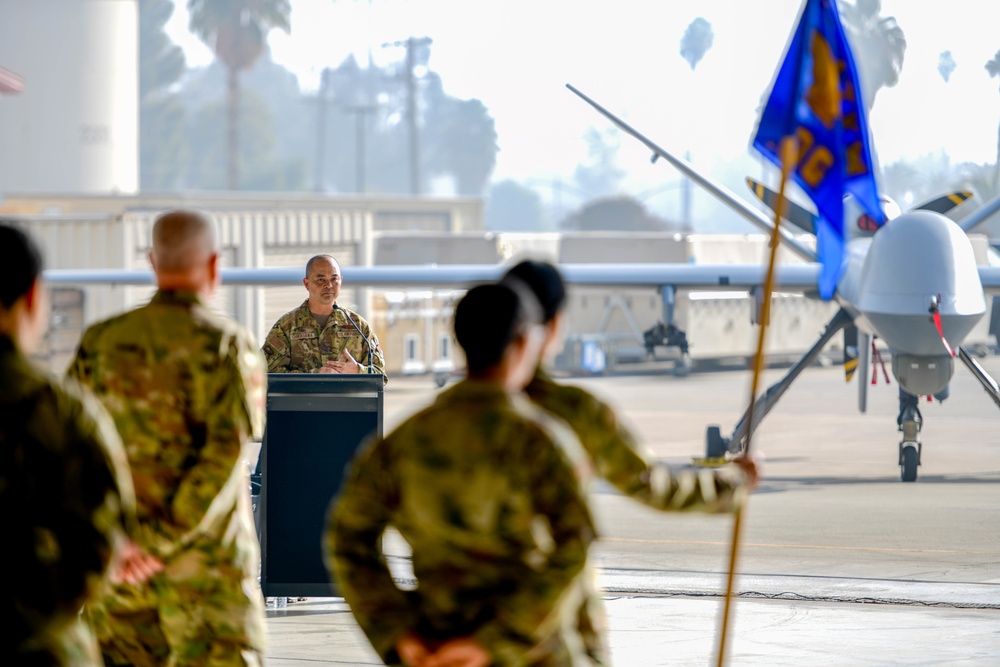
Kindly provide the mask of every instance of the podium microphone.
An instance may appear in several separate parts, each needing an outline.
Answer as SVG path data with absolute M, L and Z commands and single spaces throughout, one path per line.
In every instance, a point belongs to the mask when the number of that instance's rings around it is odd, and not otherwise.
M 368 370 L 369 374 L 374 374 L 373 358 L 374 360 L 373 349 L 370 340 L 364 334 L 357 324 L 350 316 L 347 310 L 335 303 L 333 305 L 334 310 L 341 310 L 345 316 L 364 341 L 368 349 Z

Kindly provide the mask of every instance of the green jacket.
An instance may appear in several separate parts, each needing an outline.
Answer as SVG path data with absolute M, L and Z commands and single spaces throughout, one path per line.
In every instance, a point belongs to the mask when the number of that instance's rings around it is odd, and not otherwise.
M 495 385 L 467 380 L 440 394 L 434 404 L 413 416 L 384 439 L 368 443 L 353 462 L 338 499 L 331 506 L 326 545 L 327 563 L 363 630 L 387 664 L 399 664 L 393 643 L 407 630 L 431 641 L 472 635 L 493 653 L 496 665 L 571 665 L 583 642 L 570 636 L 577 631 L 566 615 L 576 613 L 589 546 L 596 532 L 580 481 L 588 473 L 573 469 L 588 462 L 569 430 L 519 396 L 511 397 Z M 382 554 L 380 538 L 387 526 L 395 527 L 412 548 L 412 563 L 419 587 L 411 592 L 396 588 Z
M 0 514 L 3 518 L 2 564 L 6 579 L 0 594 L 0 625 L 4 639 L 0 644 L 0 664 L 65 665 L 95 665 L 101 660 L 91 632 L 80 620 L 79 609 L 98 592 L 114 548 L 126 531 L 125 518 L 134 512 L 134 499 L 124 451 L 110 418 L 97 401 L 71 384 L 64 386 L 31 365 L 7 337 L 0 337 Z
M 285 314 L 273 325 L 265 340 L 262 351 L 267 361 L 267 371 L 273 373 L 312 373 L 329 361 L 339 361 L 345 349 L 362 365 L 367 373 L 369 368 L 369 348 L 358 331 L 348 320 L 348 315 L 371 343 L 374 352 L 372 360 L 373 372 L 385 375 L 384 371 L 385 361 L 378 339 L 368 322 L 358 314 L 345 309 L 336 308 L 322 329 L 312 315 L 307 300 L 300 307 Z
M 247 469 L 241 462 L 241 449 L 250 438 L 262 436 L 266 382 L 263 360 L 251 334 L 236 323 L 211 311 L 193 293 L 158 291 L 149 304 L 94 325 L 86 331 L 67 373 L 93 390 L 112 416 L 128 455 L 138 504 L 137 543 L 152 554 L 168 558 L 196 541 L 245 543 L 240 566 L 249 572 L 257 550 L 254 526 L 236 512 L 239 496 L 248 493 Z

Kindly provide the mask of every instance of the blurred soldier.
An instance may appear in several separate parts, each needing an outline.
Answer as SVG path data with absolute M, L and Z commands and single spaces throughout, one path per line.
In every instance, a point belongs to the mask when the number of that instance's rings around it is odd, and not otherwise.
M 218 284 L 218 240 L 214 220 L 198 212 L 174 211 L 157 218 L 153 230 L 151 260 L 159 288 L 149 304 L 95 325 L 85 333 L 69 373 L 93 389 L 110 412 L 126 447 L 138 503 L 138 544 L 163 560 L 165 570 L 142 589 L 119 584 L 88 611 L 108 664 L 155 665 L 261 665 L 265 635 L 263 601 L 255 578 L 260 559 L 250 507 L 248 474 L 240 453 L 248 439 L 261 433 L 265 387 L 264 362 L 250 333 L 204 305 Z
M 717 470 L 672 470 L 663 464 L 651 462 L 610 406 L 581 388 L 559 384 L 539 365 L 526 389 L 529 398 L 547 411 L 565 420 L 574 431 L 593 463 L 592 468 L 599 476 L 610 482 L 621 492 L 654 508 L 667 511 L 729 512 L 740 505 L 757 478 L 756 466 L 751 459 L 737 458 L 733 466 Z M 544 262 L 524 261 L 510 268 L 504 280 L 513 278 L 531 289 L 542 307 L 546 334 L 542 355 L 543 361 L 550 361 L 562 349 L 566 319 L 566 287 L 556 267 Z M 592 657 L 601 665 L 609 662 L 603 636 L 603 613 L 598 596 L 590 595 L 588 605 L 581 609 L 580 628 Z
M 33 366 L 25 357 L 41 337 L 48 317 L 40 275 L 42 259 L 36 247 L 22 231 L 0 223 L 0 509 L 4 545 L 0 557 L 5 578 L 0 599 L 0 665 L 100 665 L 100 653 L 91 631 L 79 616 L 82 605 L 95 596 L 115 551 L 126 543 L 123 521 L 134 513 L 134 499 L 124 451 L 111 421 L 96 399 L 72 386 L 62 385 Z
M 578 607 L 576 580 L 582 576 L 595 527 L 572 467 L 586 459 L 569 430 L 527 402 L 521 391 L 537 363 L 540 344 L 536 304 L 528 292 L 503 285 L 487 285 L 471 289 L 455 309 L 455 333 L 468 361 L 468 378 L 438 396 L 431 406 L 411 417 L 383 440 L 370 443 L 353 462 L 341 494 L 331 508 L 326 548 L 328 567 L 375 649 L 389 665 L 474 667 L 518 665 L 578 665 L 580 641 L 565 615 Z M 397 589 L 381 551 L 380 535 L 391 524 L 412 547 L 412 564 L 419 586 L 410 592 Z
M 371 372 L 384 374 L 384 358 L 377 337 L 366 320 L 356 313 L 337 305 L 343 279 L 339 265 L 331 255 L 316 255 L 308 261 L 303 283 L 308 291 L 308 299 L 298 308 L 283 315 L 273 326 L 266 338 L 262 350 L 267 360 L 267 371 L 277 373 L 368 373 L 371 364 Z

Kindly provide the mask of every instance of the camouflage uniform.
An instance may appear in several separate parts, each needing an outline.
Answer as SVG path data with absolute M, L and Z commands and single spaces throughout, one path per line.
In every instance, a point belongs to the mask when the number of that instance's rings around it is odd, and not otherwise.
M 111 420 L 95 399 L 71 386 L 62 386 L 33 367 L 7 337 L 0 336 L 0 514 L 3 518 L 4 545 L 0 553 L 5 579 L 0 597 L 0 665 L 89 666 L 101 664 L 98 646 L 88 626 L 81 620 L 79 612 L 85 601 L 96 596 L 115 545 L 124 536 L 123 518 L 134 514 L 134 501 L 125 455 Z
M 649 462 L 632 435 L 618 420 L 613 408 L 581 388 L 556 383 L 540 367 L 525 392 L 534 403 L 567 422 L 573 430 L 593 463 L 592 468 L 600 477 L 610 482 L 622 493 L 657 509 L 671 511 L 731 512 L 744 501 L 747 493 L 745 475 L 737 469 L 672 471 L 661 463 Z M 601 599 L 593 589 L 586 589 L 577 617 L 579 634 L 583 638 L 590 658 L 597 664 L 610 664 L 609 650 L 606 644 L 606 618 Z
M 495 385 L 467 380 L 440 394 L 434 404 L 406 421 L 388 437 L 368 444 L 354 461 L 338 499 L 331 507 L 326 542 L 326 562 L 363 630 L 387 664 L 400 665 L 394 644 L 404 632 L 411 631 L 425 640 L 436 641 L 472 635 L 493 655 L 495 666 L 566 666 L 587 664 L 571 614 L 579 607 L 580 579 L 587 575 L 586 558 L 595 531 L 587 503 L 572 467 L 588 465 L 587 458 L 568 429 L 530 404 L 523 396 L 511 397 Z M 412 561 L 419 588 L 407 592 L 395 587 L 380 548 L 380 537 L 387 526 L 394 526 L 412 547 Z
M 348 314 L 374 346 L 373 372 L 384 374 L 384 357 L 377 337 L 366 320 L 356 313 L 339 307 L 335 309 L 324 327 L 320 327 L 312 315 L 307 299 L 300 307 L 283 315 L 273 326 L 266 338 L 262 350 L 267 361 L 267 371 L 274 373 L 314 373 L 328 361 L 339 361 L 345 348 L 364 368 L 367 374 L 369 357 L 366 344 L 355 328 L 347 319 Z
M 137 496 L 139 526 L 134 539 L 140 547 L 163 560 L 165 570 L 141 588 L 117 585 L 88 610 L 107 662 L 138 665 L 260 665 L 265 635 L 263 601 L 255 579 L 260 557 L 250 507 L 248 474 L 240 453 L 248 438 L 261 435 L 265 387 L 264 362 L 251 335 L 237 324 L 212 312 L 192 293 L 159 291 L 148 305 L 92 326 L 85 334 L 69 372 L 93 389 L 113 416 L 127 452 Z

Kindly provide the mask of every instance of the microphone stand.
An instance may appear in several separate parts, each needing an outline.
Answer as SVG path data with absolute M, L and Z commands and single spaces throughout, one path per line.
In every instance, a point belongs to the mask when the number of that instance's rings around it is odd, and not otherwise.
M 342 311 L 345 316 L 364 341 L 368 349 L 368 374 L 374 374 L 374 368 L 373 361 L 374 359 L 373 348 L 369 339 L 362 331 L 354 320 L 350 316 L 347 310 L 335 303 L 333 309 Z

